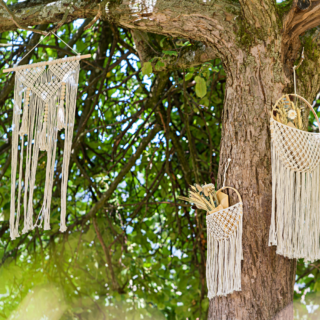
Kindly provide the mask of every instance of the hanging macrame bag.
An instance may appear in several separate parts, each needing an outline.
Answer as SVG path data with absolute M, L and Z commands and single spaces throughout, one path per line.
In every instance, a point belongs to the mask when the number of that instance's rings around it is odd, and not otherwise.
M 27 65 L 17 66 L 4 70 L 3 72 L 16 71 L 14 94 L 12 130 L 12 154 L 11 187 L 10 228 L 10 235 L 12 240 L 19 236 L 19 221 L 22 214 L 24 218 L 23 234 L 43 224 L 45 230 L 50 230 L 50 210 L 55 172 L 57 166 L 56 157 L 57 135 L 60 130 L 64 130 L 64 140 L 63 161 L 61 171 L 61 197 L 60 220 L 60 231 L 64 232 L 66 228 L 67 192 L 68 175 L 74 125 L 79 73 L 79 60 L 90 57 L 91 55 L 78 56 Z M 39 163 L 40 159 L 46 159 L 45 179 L 43 201 L 35 217 L 34 210 L 35 203 L 34 196 L 34 189 L 40 187 L 36 183 L 36 172 L 40 170 Z M 20 156 L 18 165 L 18 149 L 20 139 Z M 17 168 L 18 170 L 18 182 L 17 179 Z
M 243 205 L 241 197 L 236 189 L 229 187 L 224 187 L 217 191 L 217 195 L 219 199 L 220 204 L 214 211 L 208 211 L 206 219 L 207 223 L 207 256 L 206 273 L 208 292 L 208 298 L 211 299 L 216 296 L 224 296 L 235 291 L 241 291 L 241 260 L 243 259 L 242 246 L 242 231 L 243 209 Z M 234 205 L 228 206 L 227 195 L 221 192 L 229 188 L 236 192 L 239 202 Z
M 290 103 L 293 107 L 297 107 L 290 101 L 290 97 L 295 97 L 299 102 L 303 103 L 312 111 L 320 128 L 319 120 L 310 103 L 300 96 L 296 94 L 292 94 L 281 97 L 274 106 L 270 121 L 271 135 L 272 169 L 272 212 L 269 239 L 269 245 L 277 245 L 277 253 L 289 258 L 303 258 L 309 261 L 320 259 L 320 171 L 320 133 L 313 133 L 298 129 L 297 125 L 301 119 L 297 119 L 300 113 L 293 114 L 296 125 L 292 122 L 285 124 L 279 122 L 279 110 L 285 110 Z

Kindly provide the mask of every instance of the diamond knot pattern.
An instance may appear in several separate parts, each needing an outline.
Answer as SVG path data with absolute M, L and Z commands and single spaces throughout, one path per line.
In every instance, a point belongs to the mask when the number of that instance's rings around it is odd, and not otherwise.
M 61 82 L 56 81 L 51 81 L 53 82 L 42 83 L 38 84 L 38 85 L 33 87 L 32 90 L 35 94 L 43 100 L 43 101 L 48 102 L 50 99 L 61 86 Z
M 16 72 L 16 75 L 20 80 L 23 83 L 28 87 L 32 87 L 39 77 L 44 71 L 45 70 L 45 66 L 41 66 L 37 67 L 31 67 L 26 69 L 20 70 Z
M 49 66 L 49 70 L 56 75 L 56 77 L 62 81 L 63 82 L 67 79 L 76 68 L 79 63 L 79 61 L 75 61 L 77 60 L 73 61 L 69 61 L 58 64 L 51 65 Z
M 278 155 L 286 168 L 299 172 L 308 172 L 314 170 L 320 161 L 320 133 L 311 133 L 284 125 L 277 121 L 271 118 L 271 139 Z
M 243 206 L 241 201 L 239 203 L 227 208 L 214 213 L 210 214 L 206 217 L 207 223 L 207 232 L 211 234 L 216 240 L 222 240 L 230 238 L 236 231 L 243 213 Z
M 64 82 L 74 73 L 80 63 L 76 60 L 71 61 L 65 61 L 61 63 L 50 64 L 46 70 L 46 65 L 34 67 L 30 66 L 30 68 L 24 69 L 17 71 L 17 76 L 22 83 L 27 87 L 41 99 L 45 102 L 48 102 L 61 86 L 62 82 Z M 46 73 L 45 75 L 42 73 Z

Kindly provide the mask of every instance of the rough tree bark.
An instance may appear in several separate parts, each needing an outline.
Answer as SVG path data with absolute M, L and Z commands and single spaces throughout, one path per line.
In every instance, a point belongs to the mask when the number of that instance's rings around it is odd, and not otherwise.
M 276 255 L 276 249 L 268 246 L 268 238 L 271 210 L 271 179 L 269 113 L 273 104 L 282 94 L 293 90 L 292 77 L 292 66 L 299 57 L 302 42 L 305 47 L 306 61 L 299 72 L 299 90 L 310 102 L 320 89 L 319 66 L 318 31 L 306 32 L 320 24 L 320 1 L 303 2 L 295 0 L 284 15 L 283 9 L 277 8 L 274 0 L 241 0 L 237 1 L 219 0 L 196 0 L 192 1 L 184 0 L 132 1 L 107 1 L 106 18 L 128 29 L 155 33 L 172 37 L 180 37 L 201 41 L 204 45 L 199 51 L 182 55 L 178 66 L 199 64 L 217 57 L 222 59 L 227 75 L 221 153 L 220 174 L 227 158 L 232 158 L 232 164 L 227 177 L 227 184 L 236 187 L 241 193 L 244 203 L 244 226 L 243 241 L 244 259 L 242 267 L 242 291 L 237 293 L 211 300 L 208 318 L 216 320 L 239 319 L 293 319 L 292 303 L 295 274 L 295 261 Z M 71 4 L 71 0 L 54 1 L 48 0 L 34 0 L 9 6 L 23 25 L 34 25 L 60 21 L 66 7 L 70 6 L 67 22 L 77 18 L 92 18 L 97 14 L 98 7 L 95 2 L 80 0 Z M 16 29 L 15 23 L 0 8 L 3 18 L 0 22 L 0 31 Z M 143 59 L 148 59 L 149 53 L 143 52 L 144 42 L 140 33 L 135 33 L 137 47 Z

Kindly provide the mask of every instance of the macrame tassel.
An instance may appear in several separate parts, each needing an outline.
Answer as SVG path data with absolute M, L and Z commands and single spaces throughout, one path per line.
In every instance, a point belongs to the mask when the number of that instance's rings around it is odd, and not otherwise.
M 42 227 L 46 230 L 50 230 L 50 214 L 53 186 L 55 182 L 57 136 L 58 130 L 65 129 L 61 184 L 61 216 L 60 231 L 66 231 L 67 195 L 69 165 L 71 153 L 76 105 L 77 89 L 79 77 L 79 58 L 73 58 L 68 60 L 50 61 L 50 63 L 31 65 L 26 68 L 21 66 L 16 69 L 15 86 L 13 107 L 12 140 L 11 193 L 10 218 L 10 238 L 14 239 L 19 236 L 19 220 L 22 215 L 24 224 L 22 233 L 25 233 L 37 227 Z M 36 200 L 37 205 L 34 209 L 35 202 L 34 195 L 36 187 L 43 187 L 36 178 L 37 172 L 46 162 L 46 175 L 44 183 L 44 192 L 40 211 L 38 205 L 39 199 Z M 18 167 L 18 152 L 19 134 L 21 141 L 21 151 L 20 162 Z M 39 163 L 40 150 L 46 150 L 46 157 Z M 60 89 L 60 97 L 55 96 Z M 23 112 L 21 120 L 21 109 L 23 105 Z M 31 95 L 32 99 L 30 104 Z
M 304 172 L 295 171 L 285 167 L 284 162 L 272 143 L 271 152 L 272 150 L 272 209 L 271 222 L 269 236 L 269 246 L 277 245 L 277 253 L 290 259 L 301 258 L 311 262 L 320 259 L 320 236 L 319 217 L 320 199 L 319 194 L 320 174 L 320 170 L 319 166 L 314 167 L 313 170 Z
M 241 291 L 241 260 L 243 260 L 242 241 L 242 202 L 235 205 L 224 210 L 231 210 L 240 217 L 237 228 L 233 235 L 231 237 L 222 239 L 217 239 L 211 231 L 209 226 L 207 230 L 207 241 L 208 245 L 207 252 L 206 274 L 208 291 L 208 298 L 211 299 L 217 296 L 225 296 L 235 291 Z M 208 224 L 208 218 L 207 220 L 207 226 Z
M 44 209 L 42 215 L 43 213 L 44 223 L 44 230 L 51 230 L 50 223 L 50 213 L 48 209 Z
M 277 238 L 275 220 L 276 200 L 275 202 L 276 179 L 274 179 L 272 185 L 272 208 L 271 223 L 269 233 L 269 246 L 276 245 L 277 245 Z M 273 147 L 271 142 L 272 163 L 272 176 L 278 177 L 277 176 L 277 162 L 275 159 L 275 151 Z
M 58 130 L 62 130 L 65 126 L 65 120 L 64 103 L 66 86 L 65 82 L 62 83 L 61 92 L 60 103 L 58 108 L 57 119 L 57 128 Z
M 320 259 L 320 228 L 319 224 L 320 208 L 320 133 L 312 133 L 302 130 L 303 126 L 298 119 L 296 123 L 296 128 L 291 122 L 287 124 L 280 122 L 279 114 L 285 110 L 289 104 L 296 108 L 299 104 L 294 105 L 290 100 L 289 96 L 297 98 L 307 106 L 314 115 L 317 122 L 320 128 L 320 122 L 311 104 L 302 97 L 296 94 L 292 94 L 281 97 L 276 103 L 273 108 L 270 119 L 272 163 L 272 209 L 271 222 L 269 236 L 269 245 L 277 245 L 277 253 L 291 259 L 303 258 L 307 262 L 311 262 Z M 294 68 L 294 79 L 295 77 L 295 66 Z M 286 101 L 285 105 L 283 105 L 283 101 Z
M 10 219 L 9 223 L 10 227 L 10 236 L 13 241 L 17 236 L 17 229 L 15 226 L 17 220 L 16 211 L 16 203 L 15 199 L 16 195 L 16 181 L 18 153 L 19 135 L 19 129 L 18 131 L 20 121 L 20 117 L 22 101 L 22 96 L 19 92 L 18 87 L 20 83 L 17 77 L 15 77 L 14 104 L 13 102 L 12 128 L 12 144 L 11 175 L 11 191 L 10 214 Z
M 40 140 L 39 147 L 41 151 L 47 151 L 48 146 L 47 145 L 47 128 L 48 110 L 48 104 L 46 104 L 45 107 L 45 112 L 43 121 L 43 125 L 42 130 L 40 136 Z
M 28 134 L 29 127 L 28 122 L 28 114 L 29 114 L 28 110 L 29 102 L 30 88 L 27 88 L 25 96 L 24 107 L 23 113 L 22 124 L 19 133 L 20 136 L 27 134 Z
M 65 118 L 63 104 L 63 102 L 60 102 L 60 105 L 58 109 L 57 118 L 57 128 L 58 130 L 62 130 L 65 126 L 64 120 Z

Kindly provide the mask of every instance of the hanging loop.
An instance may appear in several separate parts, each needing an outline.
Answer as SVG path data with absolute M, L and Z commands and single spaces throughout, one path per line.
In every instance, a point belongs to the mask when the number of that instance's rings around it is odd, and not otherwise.
M 66 45 L 72 51 L 78 56 L 80 56 L 80 53 L 78 52 L 70 46 L 62 39 L 55 33 L 52 30 L 45 35 L 43 39 L 41 39 L 41 36 L 39 42 L 28 52 L 27 52 L 25 56 L 13 66 L 14 67 L 9 69 L 12 69 L 18 66 L 21 62 L 22 61 L 39 45 L 44 39 L 52 34 L 54 35 Z M 7 70 L 6 68 L 4 71 Z
M 222 188 L 226 187 L 225 186 L 226 177 L 226 173 L 230 164 L 231 160 L 232 159 L 228 158 L 228 161 L 226 165 L 225 164 L 224 178 L 223 183 L 223 187 Z
M 303 47 L 301 55 L 301 58 L 298 64 L 298 65 L 293 66 L 293 70 L 294 82 L 294 91 L 295 95 L 297 94 L 296 89 L 296 71 L 300 66 L 304 60 L 305 59 L 304 54 L 304 47 Z
M 236 192 L 237 195 L 240 203 L 242 203 L 242 199 L 240 194 L 235 188 L 228 186 L 224 186 L 226 187 L 223 187 L 216 192 L 222 191 L 226 189 L 230 189 Z

